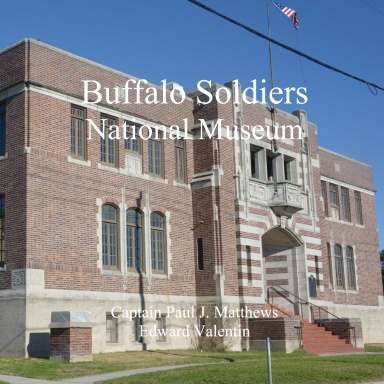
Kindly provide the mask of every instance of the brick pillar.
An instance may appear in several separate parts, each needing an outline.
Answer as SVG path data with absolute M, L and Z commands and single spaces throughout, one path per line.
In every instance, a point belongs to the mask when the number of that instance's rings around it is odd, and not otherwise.
M 92 361 L 92 333 L 91 316 L 89 312 L 62 311 L 62 312 L 51 312 L 50 337 L 50 359 L 54 361 L 81 362 L 79 361 Z
M 270 337 L 271 349 L 274 352 L 283 352 L 290 353 L 297 349 L 301 348 L 300 331 L 300 319 L 292 317 L 280 317 L 276 318 L 270 318 L 248 319 L 248 326 L 250 334 L 249 343 L 250 350 L 262 351 L 266 351 L 266 338 Z

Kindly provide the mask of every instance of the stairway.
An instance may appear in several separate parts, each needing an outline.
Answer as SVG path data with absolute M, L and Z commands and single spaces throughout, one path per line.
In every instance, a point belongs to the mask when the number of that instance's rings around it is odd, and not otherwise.
M 365 352 L 364 348 L 356 348 L 351 344 L 347 344 L 346 340 L 340 339 L 337 335 L 333 335 L 331 331 L 327 331 L 324 327 L 319 326 L 315 323 L 309 323 L 308 320 L 300 319 L 302 329 L 303 349 L 308 352 L 314 354 L 343 353 L 348 353 Z M 277 305 L 272 306 L 266 303 L 266 309 L 277 309 L 279 317 L 294 317 L 299 318 L 299 316 Z

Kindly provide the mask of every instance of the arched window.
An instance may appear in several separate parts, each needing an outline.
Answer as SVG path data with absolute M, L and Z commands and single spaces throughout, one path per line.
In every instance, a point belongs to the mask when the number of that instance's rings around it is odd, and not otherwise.
M 132 269 L 143 270 L 143 250 L 142 241 L 143 237 L 142 232 L 142 214 L 139 210 L 135 209 L 128 209 L 126 215 L 126 230 L 127 252 L 127 267 Z
M 108 204 L 102 205 L 102 249 L 103 267 L 111 269 L 118 269 L 118 220 L 117 209 L 113 206 Z
M 335 268 L 336 282 L 336 286 L 339 288 L 345 288 L 344 274 L 343 257 L 342 248 L 340 245 L 336 244 L 334 247 L 334 252 Z
M 348 279 L 348 287 L 353 290 L 356 289 L 355 267 L 354 260 L 354 255 L 353 248 L 349 246 L 346 249 L 346 263 Z
M 165 255 L 165 232 L 164 217 L 160 214 L 155 212 L 151 214 L 151 262 L 152 270 L 156 272 L 166 272 L 165 262 L 166 264 Z

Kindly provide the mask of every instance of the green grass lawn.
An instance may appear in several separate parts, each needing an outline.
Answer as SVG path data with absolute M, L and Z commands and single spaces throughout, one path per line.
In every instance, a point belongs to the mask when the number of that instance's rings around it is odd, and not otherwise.
M 236 361 L 252 360 L 264 357 L 263 353 L 252 352 L 242 353 L 226 353 L 204 352 L 193 350 L 187 350 L 185 351 L 164 351 L 128 352 L 94 355 L 92 362 L 74 363 L 63 363 L 53 362 L 47 359 L 27 358 L 29 359 L 0 357 L 0 374 L 5 374 L 51 380 L 57 380 L 82 376 L 87 376 L 101 374 L 116 371 L 127 370 L 139 368 L 172 365 L 179 365 L 197 363 L 231 362 Z M 282 356 L 287 356 L 284 354 L 278 354 Z
M 304 358 L 299 356 L 288 358 L 276 357 L 272 359 L 273 384 L 325 384 L 358 383 L 371 380 L 384 378 L 384 360 L 383 355 L 364 356 L 314 357 Z M 170 384 L 188 383 L 245 384 L 257 383 L 264 384 L 268 382 L 267 365 L 266 359 L 256 359 L 255 361 L 249 362 L 240 361 L 233 363 L 193 367 L 140 375 L 104 381 L 103 384 L 123 383 Z
M 384 344 L 365 344 L 365 348 L 367 352 L 384 352 Z
M 190 364 L 213 364 L 204 366 L 186 368 L 165 372 L 161 372 L 151 375 L 140 375 L 129 378 L 109 381 L 109 383 L 134 383 L 140 381 L 146 383 L 178 383 L 182 382 L 197 383 L 248 383 L 255 382 L 265 383 L 267 375 L 265 353 L 255 352 L 228 352 L 224 353 L 192 350 L 182 351 L 162 351 L 128 352 L 94 355 L 92 362 L 76 363 L 58 363 L 45 359 L 25 358 L 12 358 L 0 357 L 0 374 L 21 376 L 51 380 L 58 380 L 140 368 Z M 291 354 L 273 353 L 274 384 L 281 382 L 287 384 L 315 383 L 319 384 L 338 383 L 352 383 L 367 380 L 384 378 L 384 355 L 376 355 L 332 357 L 325 358 L 299 351 Z M 367 350 L 384 352 L 384 344 L 368 345 Z M 321 373 L 322 380 L 318 381 Z

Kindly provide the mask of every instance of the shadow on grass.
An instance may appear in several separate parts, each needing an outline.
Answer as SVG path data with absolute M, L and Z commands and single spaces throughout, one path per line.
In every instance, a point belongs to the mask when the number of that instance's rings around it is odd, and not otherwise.
M 172 352 L 166 351 L 159 351 L 157 350 L 155 351 L 150 350 L 146 352 L 158 353 L 167 355 L 180 356 L 194 358 L 199 358 L 204 357 L 213 359 L 226 360 L 231 363 L 235 362 L 235 359 L 229 358 L 227 358 L 223 356 L 213 356 L 209 355 L 201 356 L 186 354 Z

